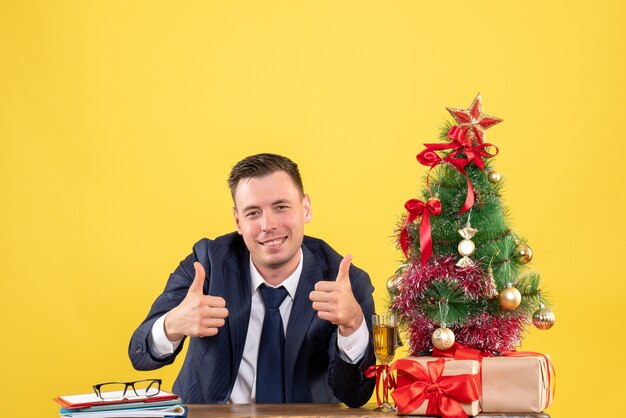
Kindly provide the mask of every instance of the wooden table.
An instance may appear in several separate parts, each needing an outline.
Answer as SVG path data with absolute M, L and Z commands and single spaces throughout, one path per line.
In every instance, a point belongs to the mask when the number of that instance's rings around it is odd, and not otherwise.
M 360 408 L 351 408 L 338 404 L 230 404 L 226 405 L 188 405 L 188 418 L 232 418 L 255 417 L 288 418 L 312 417 L 321 418 L 337 417 L 370 418 L 376 418 L 395 417 L 395 414 L 387 414 L 372 411 L 376 404 L 368 404 Z M 482 413 L 477 416 L 484 418 L 551 418 L 546 413 L 534 414 L 486 414 Z

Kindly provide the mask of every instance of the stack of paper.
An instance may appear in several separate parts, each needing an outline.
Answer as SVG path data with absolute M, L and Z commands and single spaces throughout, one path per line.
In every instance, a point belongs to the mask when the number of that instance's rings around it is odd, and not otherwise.
M 106 392 L 104 401 L 94 393 L 90 394 L 62 396 L 53 399 L 61 405 L 60 416 L 69 418 L 73 417 L 94 418 L 117 417 L 176 417 L 185 416 L 186 411 L 177 395 L 162 391 L 158 395 L 150 397 L 125 397 L 122 392 Z

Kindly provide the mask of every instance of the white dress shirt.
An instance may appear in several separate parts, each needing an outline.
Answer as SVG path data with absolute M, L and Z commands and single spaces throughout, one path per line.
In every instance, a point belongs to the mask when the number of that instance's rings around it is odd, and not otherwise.
M 255 402 L 256 392 L 256 371 L 258 354 L 262 328 L 265 312 L 265 307 L 258 288 L 263 284 L 273 287 L 265 282 L 250 258 L 251 293 L 251 311 L 247 334 L 242 359 L 230 398 L 230 403 L 246 403 Z M 346 337 L 338 333 L 337 343 L 340 355 L 344 361 L 355 364 L 364 356 L 369 340 L 369 332 L 363 319 L 358 329 L 352 334 Z M 165 335 L 164 326 L 165 314 L 155 321 L 149 337 L 152 354 L 158 357 L 172 354 L 183 340 L 169 341 Z M 279 309 L 286 334 L 292 307 L 302 270 L 303 262 L 302 250 L 300 250 L 300 261 L 295 271 L 277 287 L 284 286 L 288 294 Z

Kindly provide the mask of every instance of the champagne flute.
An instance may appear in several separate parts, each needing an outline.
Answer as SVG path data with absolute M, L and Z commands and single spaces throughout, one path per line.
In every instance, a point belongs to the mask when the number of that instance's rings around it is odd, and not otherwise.
M 379 315 L 372 315 L 374 349 L 376 358 L 380 364 L 387 366 L 393 359 L 395 354 L 397 343 L 397 323 L 395 315 L 391 314 Z M 382 371 L 383 397 L 383 402 L 373 411 L 386 412 L 395 412 L 395 408 L 388 402 L 388 397 L 387 378 L 388 368 L 384 367 Z

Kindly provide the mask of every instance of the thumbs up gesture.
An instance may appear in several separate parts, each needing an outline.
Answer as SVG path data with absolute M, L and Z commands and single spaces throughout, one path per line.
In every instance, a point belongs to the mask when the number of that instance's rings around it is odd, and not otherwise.
M 342 260 L 337 277 L 335 281 L 320 281 L 316 283 L 315 290 L 310 293 L 310 299 L 313 303 L 312 307 L 317 311 L 320 319 L 329 321 L 338 326 L 339 332 L 342 336 L 348 336 L 358 329 L 361 324 L 363 317 L 362 309 L 356 300 L 353 294 L 349 274 L 349 269 L 352 259 L 349 254 Z
M 218 329 L 225 324 L 225 319 L 228 315 L 225 300 L 221 297 L 212 296 L 203 294 L 203 286 L 206 274 L 204 268 L 199 262 L 194 262 L 195 276 L 186 296 L 180 304 L 166 315 L 164 323 L 165 334 L 170 341 L 176 341 L 181 339 L 185 336 L 200 337 L 214 336 L 218 333 Z

